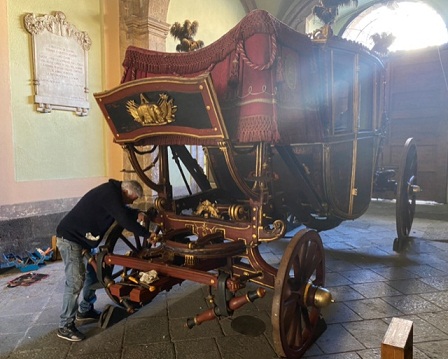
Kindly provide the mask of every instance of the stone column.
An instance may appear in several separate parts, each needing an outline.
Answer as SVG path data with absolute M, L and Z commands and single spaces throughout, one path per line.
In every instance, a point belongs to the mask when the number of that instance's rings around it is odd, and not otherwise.
M 124 49 L 130 45 L 160 51 L 165 51 L 166 47 L 166 38 L 169 31 L 170 25 L 166 23 L 166 19 L 168 8 L 169 0 L 143 0 L 120 0 L 120 21 L 121 35 L 120 42 Z
M 169 4 L 169 0 L 120 0 L 119 8 L 120 14 L 120 44 L 121 62 L 123 62 L 126 50 L 130 45 L 148 49 L 162 51 L 166 51 L 166 39 L 169 32 L 170 26 L 166 21 L 167 13 Z M 124 152 L 124 161 L 125 179 L 134 179 L 138 180 L 138 176 L 128 171 L 132 170 L 127 154 Z M 154 195 L 150 189 L 145 187 L 145 198 L 139 203 L 147 207 L 147 204 L 152 202 Z M 141 164 L 144 169 L 154 160 L 153 154 L 145 155 Z M 154 167 L 149 173 L 150 178 L 157 182 L 158 174 L 158 168 Z M 138 149 L 143 151 L 147 150 L 146 146 Z

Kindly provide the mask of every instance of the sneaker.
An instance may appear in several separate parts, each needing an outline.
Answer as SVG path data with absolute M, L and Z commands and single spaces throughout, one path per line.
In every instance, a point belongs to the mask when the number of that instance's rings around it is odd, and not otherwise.
M 71 323 L 64 327 L 58 329 L 57 334 L 57 336 L 61 338 L 69 341 L 76 342 L 81 341 L 85 339 L 85 335 L 78 330 L 73 323 Z
M 98 321 L 101 315 L 101 312 L 98 311 L 93 308 L 86 312 L 81 312 L 78 310 L 76 314 L 76 321 L 83 323 L 89 322 L 93 322 Z

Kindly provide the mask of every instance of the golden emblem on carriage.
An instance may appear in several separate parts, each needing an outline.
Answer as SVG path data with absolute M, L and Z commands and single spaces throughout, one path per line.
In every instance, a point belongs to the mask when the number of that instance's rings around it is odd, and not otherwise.
M 159 100 L 155 103 L 151 103 L 142 92 L 140 95 L 140 102 L 139 106 L 134 100 L 127 101 L 126 105 L 127 111 L 131 114 L 135 121 L 138 122 L 144 126 L 159 125 L 164 125 L 175 121 L 175 114 L 178 106 L 174 105 L 174 100 L 168 94 L 164 93 L 159 94 Z
M 209 201 L 210 200 L 205 200 L 199 204 L 197 208 L 194 212 L 195 215 L 202 215 L 206 218 L 210 217 L 214 218 L 218 218 L 222 217 L 220 216 L 218 208 L 216 208 L 216 204 Z

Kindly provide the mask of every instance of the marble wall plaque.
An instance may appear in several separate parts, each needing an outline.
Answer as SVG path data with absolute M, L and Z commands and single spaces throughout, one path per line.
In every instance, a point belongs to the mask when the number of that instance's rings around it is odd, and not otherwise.
M 32 36 L 34 77 L 33 81 L 35 93 L 34 101 L 37 105 L 37 111 L 47 113 L 55 109 L 73 111 L 80 116 L 86 116 L 90 108 L 88 98 L 88 58 L 87 53 L 91 45 L 91 40 L 87 32 L 78 30 L 75 26 L 66 21 L 65 13 L 57 11 L 52 15 L 37 16 L 31 13 L 25 15 L 24 20 L 25 28 Z

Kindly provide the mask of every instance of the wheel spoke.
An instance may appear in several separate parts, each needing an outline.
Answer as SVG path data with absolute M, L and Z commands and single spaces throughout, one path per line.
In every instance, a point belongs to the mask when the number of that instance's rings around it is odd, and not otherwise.
M 124 270 L 122 269 L 120 270 L 119 270 L 113 273 L 112 275 L 112 279 L 114 280 L 119 277 L 122 276 L 123 272 L 124 274 Z
M 296 278 L 300 278 L 299 279 L 302 284 L 305 280 L 306 275 L 305 271 L 302 270 L 302 266 L 306 261 L 308 249 L 308 243 L 305 243 L 305 244 L 301 246 L 298 255 L 295 260 L 296 262 L 295 271 L 298 272 L 294 274 L 296 274 Z
M 316 246 L 314 242 L 310 242 L 306 243 L 306 254 L 301 262 L 301 267 L 302 283 L 307 283 L 309 280 L 313 272 L 315 271 L 316 267 L 314 263 L 317 261 L 316 256 Z
M 294 307 L 298 301 L 299 295 L 298 290 L 300 289 L 298 288 L 299 284 L 297 283 L 292 283 L 295 285 L 291 285 L 289 280 L 289 284 L 284 290 L 284 294 L 285 298 L 284 302 L 285 312 L 289 309 Z
M 290 272 L 291 273 L 292 271 L 294 278 L 298 281 L 302 280 L 301 279 L 302 271 L 301 273 L 300 263 L 299 259 L 296 257 L 292 265 L 293 268 L 292 269 Z
M 138 251 L 136 247 L 123 235 L 121 235 L 120 238 L 133 252 L 137 253 Z
M 140 251 L 141 251 L 142 247 L 142 243 L 139 236 L 134 233 L 134 237 L 136 244 L 137 250 Z
M 306 307 L 302 307 L 301 309 L 302 311 L 302 315 L 305 326 L 305 328 L 310 329 L 311 329 L 311 323 L 309 315 L 309 313 Z
M 302 334 L 302 322 L 300 314 L 300 306 L 296 305 L 294 312 L 294 315 L 291 316 L 290 321 L 288 326 L 287 337 L 287 341 L 291 348 L 299 348 L 303 345 Z
M 312 249 L 312 255 L 310 255 L 306 264 L 304 267 L 306 271 L 306 280 L 309 280 L 318 267 L 321 259 L 320 259 L 317 246 L 313 242 Z

